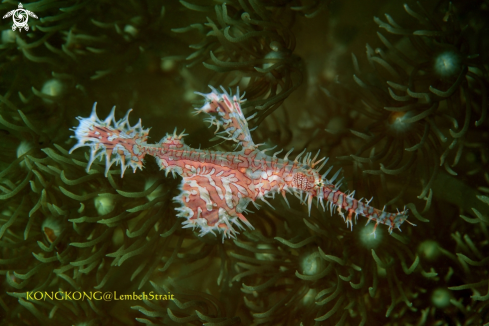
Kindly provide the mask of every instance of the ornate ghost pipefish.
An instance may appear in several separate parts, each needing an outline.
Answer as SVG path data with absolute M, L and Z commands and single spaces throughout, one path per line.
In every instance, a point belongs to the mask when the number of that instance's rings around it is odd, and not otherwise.
M 322 176 L 319 172 L 327 162 L 325 158 L 317 159 L 319 152 L 311 159 L 312 153 L 301 152 L 294 160 L 288 159 L 292 149 L 282 158 L 276 157 L 281 151 L 270 156 L 265 153 L 269 149 L 259 150 L 259 146 L 253 142 L 247 121 L 243 114 L 240 104 L 246 100 L 239 96 L 239 87 L 236 94 L 232 97 L 221 85 L 222 93 L 210 86 L 212 92 L 207 94 L 197 93 L 205 98 L 206 102 L 201 108 L 196 108 L 196 114 L 203 113 L 209 114 L 208 122 L 217 128 L 216 133 L 218 137 L 235 142 L 242 150 L 230 152 L 213 151 L 204 149 L 194 149 L 184 144 L 183 138 L 186 134 L 168 134 L 155 144 L 146 144 L 149 129 L 142 129 L 141 120 L 134 126 L 130 126 L 128 120 L 130 109 L 122 120 L 114 121 L 115 106 L 106 120 L 100 120 L 96 114 L 96 103 L 94 104 L 92 114 L 87 118 L 77 117 L 81 124 L 73 130 L 78 143 L 71 149 L 70 153 L 79 147 L 88 146 L 91 150 L 87 169 L 87 173 L 95 159 L 106 157 L 106 176 L 112 164 L 121 164 L 121 178 L 128 167 L 132 167 L 134 172 L 143 167 L 143 159 L 147 154 L 155 157 L 157 164 L 168 173 L 181 175 L 180 194 L 173 199 L 179 206 L 175 208 L 178 212 L 177 216 L 185 218 L 184 228 L 199 228 L 201 237 L 208 233 L 222 232 L 223 239 L 233 237 L 238 233 L 235 228 L 244 229 L 242 222 L 250 229 L 254 229 L 243 213 L 248 213 L 247 206 L 251 201 L 258 209 L 256 202 L 259 199 L 271 206 L 267 199 L 280 192 L 288 204 L 286 193 L 292 193 L 308 205 L 309 215 L 314 197 L 325 210 L 329 206 L 331 213 L 335 208 L 349 226 L 353 227 L 353 216 L 365 216 L 370 221 L 375 221 L 374 233 L 378 224 L 386 224 L 390 232 L 401 225 L 408 217 L 406 208 L 402 212 L 390 213 L 369 206 L 369 201 L 356 200 L 353 196 L 354 192 L 348 195 L 339 190 L 339 183 L 334 183 L 340 171 L 337 171 L 330 180 L 326 177 L 333 167 L 330 167 Z

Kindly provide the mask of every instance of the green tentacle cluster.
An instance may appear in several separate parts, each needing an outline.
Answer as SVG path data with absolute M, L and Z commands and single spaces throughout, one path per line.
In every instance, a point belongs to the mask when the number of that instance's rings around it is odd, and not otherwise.
M 303 69 L 300 58 L 293 53 L 296 45 L 296 40 L 291 30 L 296 12 L 290 8 L 292 1 L 286 1 L 275 4 L 252 0 L 225 2 L 221 5 L 204 7 L 181 1 L 183 5 L 189 9 L 214 14 L 206 17 L 207 22 L 174 29 L 173 32 L 182 33 L 196 30 L 203 35 L 203 40 L 189 47 L 196 50 L 185 59 L 190 62 L 186 67 L 191 67 L 197 64 L 203 64 L 206 68 L 218 73 L 209 84 L 226 84 L 230 87 L 241 86 L 246 92 L 248 101 L 242 104 L 244 108 L 252 106 L 255 110 L 250 114 L 255 114 L 256 124 L 260 124 L 263 119 L 279 107 L 283 102 L 302 82 Z M 318 11 L 328 1 L 323 1 L 323 5 L 316 1 L 314 12 Z M 295 10 L 313 10 L 308 7 L 298 6 Z

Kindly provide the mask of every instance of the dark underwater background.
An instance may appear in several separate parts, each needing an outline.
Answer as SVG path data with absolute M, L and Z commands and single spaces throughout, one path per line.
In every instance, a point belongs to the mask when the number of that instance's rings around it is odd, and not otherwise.
M 0 325 L 471 325 L 489 324 L 489 132 L 488 128 L 489 0 L 426 1 L 294 0 L 113 1 L 45 0 L 22 4 L 39 18 L 28 17 L 29 30 L 12 31 L 12 18 L 1 19 L 0 69 Z M 168 132 L 187 130 L 186 143 L 193 147 L 229 151 L 235 146 L 214 138 L 214 130 L 191 112 L 203 102 L 194 92 L 209 92 L 207 85 L 246 92 L 245 116 L 257 115 L 249 122 L 255 142 L 298 154 L 304 149 L 330 158 L 325 168 L 342 169 L 342 191 L 356 191 L 355 198 L 373 198 L 371 205 L 390 212 L 409 208 L 409 220 L 389 235 L 386 225 L 378 225 L 375 239 L 371 234 L 374 225 L 361 216 L 351 231 L 338 214 L 313 207 L 310 216 L 299 200 L 289 195 L 290 208 L 279 198 L 246 216 L 256 230 L 243 232 L 233 241 L 181 228 L 172 200 L 178 193 L 179 178 L 165 177 L 153 158 L 147 158 L 144 170 L 121 177 L 117 166 L 104 178 L 104 162 L 95 162 L 87 174 L 88 148 L 67 152 L 76 142 L 70 129 L 78 124 L 76 116 L 89 117 L 93 103 L 98 102 L 98 116 L 104 119 L 115 104 L 117 119 L 132 107 L 131 125 L 142 119 L 144 127 L 151 127 L 149 143 L 155 143 Z M 58 292 L 172 293 L 175 300 L 32 300 L 25 294 Z M 18 8 L 18 2 L 7 0 L 0 4 L 0 16 Z

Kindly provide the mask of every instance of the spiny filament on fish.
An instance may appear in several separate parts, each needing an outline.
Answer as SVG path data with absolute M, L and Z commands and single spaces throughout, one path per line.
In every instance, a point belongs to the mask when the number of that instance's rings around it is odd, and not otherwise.
M 208 233 L 222 232 L 223 238 L 234 237 L 238 232 L 235 227 L 245 230 L 243 224 L 249 228 L 254 229 L 243 213 L 249 213 L 247 207 L 250 202 L 258 209 L 257 199 L 271 206 L 266 198 L 273 198 L 276 193 L 281 194 L 287 203 L 286 193 L 291 193 L 308 205 L 309 215 L 314 197 L 325 210 L 329 206 L 331 213 L 336 209 L 350 227 L 353 227 L 353 216 L 361 215 L 376 222 L 375 229 L 379 223 L 387 225 L 390 232 L 401 225 L 408 217 L 407 210 L 395 213 L 390 213 L 376 209 L 368 205 L 370 201 L 357 200 L 353 198 L 354 193 L 347 194 L 340 191 L 341 180 L 335 184 L 339 170 L 330 179 L 326 178 L 332 168 L 331 166 L 322 176 L 319 172 L 327 162 L 326 158 L 318 159 L 319 151 L 313 158 L 311 152 L 304 155 L 305 149 L 293 160 L 289 159 L 292 149 L 285 154 L 284 158 L 278 158 L 279 151 L 270 156 L 265 153 L 271 149 L 259 150 L 259 146 L 253 142 L 248 125 L 240 106 L 245 100 L 239 94 L 239 88 L 233 97 L 222 87 L 222 93 L 210 86 L 212 92 L 207 94 L 197 93 L 205 98 L 205 105 L 196 109 L 195 114 L 204 113 L 211 116 L 204 121 L 210 122 L 210 127 L 216 127 L 216 133 L 218 137 L 235 142 L 240 150 L 229 152 L 195 149 L 185 145 L 183 138 L 186 134 L 169 133 L 156 144 L 146 144 L 149 129 L 142 129 L 141 120 L 134 126 L 130 126 L 128 120 L 130 109 L 122 120 L 116 121 L 114 116 L 115 106 L 106 120 L 100 120 L 96 114 L 96 103 L 94 104 L 92 114 L 87 118 L 77 117 L 81 124 L 73 130 L 78 143 L 71 149 L 70 153 L 79 147 L 90 146 L 90 157 L 87 167 L 87 173 L 95 159 L 106 159 L 106 176 L 112 164 L 121 165 L 121 178 L 128 167 L 132 167 L 134 173 L 138 168 L 142 170 L 144 157 L 148 155 L 155 157 L 157 164 L 168 173 L 181 175 L 180 194 L 173 199 L 177 204 L 178 216 L 187 219 L 183 222 L 184 228 L 199 228 L 201 237 Z

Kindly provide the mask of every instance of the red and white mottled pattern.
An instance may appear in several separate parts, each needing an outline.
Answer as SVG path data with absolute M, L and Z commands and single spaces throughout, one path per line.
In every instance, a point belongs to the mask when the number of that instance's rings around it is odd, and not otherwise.
M 161 169 L 168 173 L 181 175 L 180 194 L 174 198 L 177 204 L 178 217 L 185 217 L 184 227 L 199 228 L 201 237 L 208 233 L 223 232 L 223 238 L 234 237 L 237 232 L 235 228 L 244 229 L 243 224 L 252 230 L 253 227 L 242 213 L 247 213 L 247 206 L 251 201 L 258 208 L 254 201 L 259 199 L 269 204 L 266 199 L 280 193 L 286 200 L 286 193 L 292 193 L 308 205 L 310 211 L 313 198 L 316 198 L 324 209 L 324 201 L 330 207 L 331 213 L 335 207 L 342 217 L 352 226 L 352 216 L 361 215 L 380 224 L 386 224 L 391 232 L 393 228 L 398 228 L 407 218 L 407 210 L 396 213 L 389 213 L 374 208 L 365 203 L 339 191 L 339 184 L 334 184 L 339 171 L 330 179 L 326 178 L 331 168 L 322 177 L 319 173 L 327 160 L 319 167 L 316 166 L 325 159 L 317 160 L 309 152 L 301 159 L 305 150 L 293 160 L 288 158 L 290 151 L 282 159 L 276 156 L 279 152 L 269 156 L 254 143 L 240 105 L 244 100 L 237 94 L 232 96 L 223 89 L 223 94 L 211 87 L 212 92 L 207 94 L 198 93 L 206 99 L 205 106 L 196 109 L 196 113 L 206 113 L 210 116 L 206 121 L 217 128 L 216 132 L 219 137 L 236 142 L 240 150 L 232 152 L 225 152 L 195 149 L 185 145 L 182 138 L 184 134 L 168 134 L 156 144 L 146 144 L 149 129 L 143 129 L 140 120 L 136 126 L 130 126 L 128 122 L 129 110 L 126 117 L 116 122 L 114 118 L 114 107 L 109 117 L 102 121 L 96 116 L 96 102 L 90 117 L 86 118 L 79 117 L 80 123 L 74 130 L 78 142 L 71 150 L 87 145 L 92 149 L 87 171 L 96 158 L 106 157 L 106 176 L 111 164 L 122 164 L 122 176 L 129 165 L 135 172 L 137 168 L 142 169 L 144 156 L 149 155 L 154 156 Z M 348 213 L 346 218 L 342 210 Z

